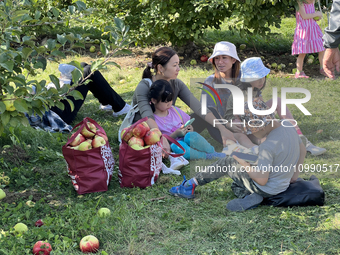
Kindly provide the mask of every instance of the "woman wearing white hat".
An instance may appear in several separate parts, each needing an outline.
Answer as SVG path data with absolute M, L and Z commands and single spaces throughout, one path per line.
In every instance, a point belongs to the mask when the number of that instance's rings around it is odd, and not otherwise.
M 223 88 L 215 88 L 215 84 L 229 84 L 236 85 L 239 83 L 240 71 L 240 60 L 237 54 L 235 45 L 229 42 L 224 41 L 216 43 L 213 53 L 209 59 L 209 60 L 213 65 L 216 72 L 205 79 L 204 83 L 214 88 L 217 92 L 222 101 L 222 105 L 214 103 L 219 101 L 216 94 L 212 93 L 211 89 L 206 86 L 202 87 L 209 91 L 214 98 L 207 96 L 207 108 L 218 118 L 225 116 L 225 109 L 228 100 L 231 94 L 230 90 Z M 231 126 L 227 123 L 226 127 L 233 132 L 235 137 L 240 144 L 248 148 L 256 147 L 251 141 L 242 131 L 239 127 L 235 125 Z M 220 141 L 221 139 L 220 133 L 212 126 L 202 120 L 193 122 L 193 126 L 196 132 L 201 132 L 206 128 L 215 140 Z M 208 93 L 202 89 L 202 94 L 206 94 Z M 193 114 L 192 117 L 196 117 Z

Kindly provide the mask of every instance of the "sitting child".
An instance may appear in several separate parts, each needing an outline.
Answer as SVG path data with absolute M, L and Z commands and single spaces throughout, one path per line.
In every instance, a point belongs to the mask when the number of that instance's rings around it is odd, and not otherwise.
M 184 159 L 208 159 L 225 157 L 225 153 L 217 153 L 212 145 L 199 134 L 193 131 L 192 125 L 184 126 L 184 125 L 190 118 L 190 116 L 178 108 L 172 105 L 173 97 L 173 91 L 169 82 L 165 80 L 157 80 L 150 87 L 148 95 L 148 99 L 154 114 L 155 120 L 161 132 L 168 135 L 177 140 L 182 145 L 185 150 Z M 178 154 L 184 152 L 176 145 L 171 143 L 171 150 Z
M 274 120 L 273 114 L 263 116 L 252 114 L 249 109 L 247 103 L 245 103 L 245 115 L 239 117 L 246 122 L 245 126 L 247 133 L 251 133 L 259 139 L 266 137 L 266 139 L 259 147 L 258 161 L 257 166 L 251 166 L 245 161 L 234 156 L 221 159 L 210 166 L 210 171 L 202 172 L 198 172 L 195 177 L 189 180 L 184 180 L 181 185 L 172 187 L 169 191 L 172 195 L 187 198 L 194 198 L 194 191 L 197 185 L 203 185 L 219 178 L 227 174 L 231 177 L 238 187 L 242 189 L 239 198 L 230 201 L 227 205 L 227 209 L 234 211 L 241 211 L 253 208 L 262 202 L 264 197 L 270 197 L 286 190 L 289 186 L 289 184 L 297 180 L 299 173 L 299 165 L 303 164 L 306 153 L 306 149 L 290 121 L 284 121 L 284 126 L 278 121 Z M 260 100 L 256 100 L 254 107 L 259 110 L 268 110 L 267 104 Z M 214 171 L 222 168 L 227 171 Z

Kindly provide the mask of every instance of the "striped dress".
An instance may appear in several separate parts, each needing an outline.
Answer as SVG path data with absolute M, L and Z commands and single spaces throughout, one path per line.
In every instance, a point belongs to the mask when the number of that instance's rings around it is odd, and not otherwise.
M 294 40 L 292 46 L 292 55 L 304 53 L 312 53 L 324 51 L 322 36 L 323 36 L 321 29 L 314 19 L 303 19 L 298 11 L 296 14 L 296 27 L 294 36 Z M 309 4 L 304 4 L 306 14 L 315 13 L 314 3 Z

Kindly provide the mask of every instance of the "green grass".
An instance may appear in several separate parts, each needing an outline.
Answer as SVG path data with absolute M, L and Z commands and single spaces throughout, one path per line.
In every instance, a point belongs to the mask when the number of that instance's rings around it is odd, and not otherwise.
M 316 173 L 326 194 L 326 205 L 321 207 L 306 207 L 280 208 L 261 206 L 256 209 L 240 213 L 227 212 L 225 208 L 226 203 L 235 197 L 230 189 L 231 179 L 223 178 L 196 189 L 196 198 L 192 200 L 174 198 L 168 194 L 168 189 L 182 182 L 182 176 L 162 175 L 154 186 L 143 189 L 119 188 L 117 173 L 119 163 L 117 133 L 123 117 L 113 118 L 111 113 L 98 110 L 99 102 L 89 94 L 75 121 L 74 125 L 87 116 L 97 121 L 106 131 L 116 163 L 113 176 L 108 192 L 77 195 L 67 174 L 66 165 L 60 148 L 67 142 L 68 135 L 56 133 L 52 134 L 30 128 L 8 129 L 1 135 L 0 144 L 2 150 L 0 160 L 0 168 L 11 180 L 9 185 L 3 187 L 8 197 L 0 202 L 0 227 L 7 235 L 0 238 L 0 254 L 30 254 L 34 243 L 39 240 L 48 240 L 51 244 L 55 254 L 80 254 L 78 243 L 83 236 L 93 233 L 100 241 L 100 254 L 340 254 L 339 236 L 340 226 L 340 183 L 337 172 Z M 324 147 L 328 150 L 326 154 L 316 157 L 308 155 L 305 161 L 306 165 L 319 164 L 334 165 L 340 163 L 340 126 L 338 101 L 340 92 L 338 81 L 312 80 L 298 80 L 286 78 L 277 78 L 270 76 L 263 97 L 268 100 L 271 96 L 271 88 L 300 87 L 308 89 L 311 93 L 312 99 L 304 105 L 313 115 L 305 116 L 296 106 L 289 106 L 303 133 L 316 145 Z M 123 67 L 119 70 L 110 66 L 103 74 L 115 90 L 129 103 L 142 74 L 142 68 Z M 194 67 L 181 69 L 179 77 L 189 86 L 191 78 L 204 78 L 211 74 L 211 70 Z M 14 224 L 24 222 L 29 228 L 28 233 L 21 235 L 12 234 Z M 39 79 L 48 79 L 48 75 L 52 73 L 58 75 L 57 64 L 49 63 L 47 71 L 40 74 Z M 100 218 L 95 214 L 100 207 L 108 207 L 112 213 L 108 218 Z M 25 150 L 29 158 L 24 160 L 18 155 L 15 145 Z M 192 171 L 188 165 L 182 170 L 182 174 L 192 178 Z M 45 225 L 40 228 L 34 227 L 35 220 L 44 219 Z M 179 100 L 176 104 L 189 113 L 190 109 Z M 76 56 L 74 60 L 90 62 L 89 58 Z M 36 203 L 34 207 L 29 207 L 25 204 L 29 199 Z M 306 179 L 311 175 L 311 171 L 302 174 Z M 207 139 L 217 146 L 208 136 L 207 132 L 203 132 Z M 288 94 L 289 98 L 298 98 L 296 94 Z M 127 83 L 119 84 L 120 79 L 125 79 Z M 199 96 L 199 90 L 195 89 L 195 95 Z M 155 201 L 151 199 L 165 197 Z M 192 161 L 191 165 L 200 164 Z

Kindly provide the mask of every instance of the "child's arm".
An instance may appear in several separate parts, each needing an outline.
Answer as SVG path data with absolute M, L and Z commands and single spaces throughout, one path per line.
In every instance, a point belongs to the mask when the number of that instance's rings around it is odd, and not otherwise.
M 184 137 L 188 131 L 187 132 L 187 127 L 184 127 L 182 124 L 182 126 L 172 133 L 170 136 L 171 137 L 175 139 L 179 137 Z
M 300 156 L 295 168 L 295 172 L 290 181 L 290 183 L 294 183 L 298 178 L 300 171 L 299 171 L 301 167 L 300 164 L 301 166 L 304 162 L 304 161 L 306 154 L 306 149 L 303 143 L 300 143 Z
M 304 5 L 302 2 L 298 1 L 299 9 L 298 11 L 303 19 L 312 19 L 316 17 L 318 17 L 322 18 L 322 12 L 318 11 L 317 11 L 314 13 L 307 14 L 305 10 Z
M 233 158 L 238 161 L 238 163 L 242 165 L 247 172 L 251 179 L 260 185 L 263 186 L 268 182 L 269 176 L 269 171 L 265 171 L 259 170 L 260 169 L 256 166 L 257 167 L 251 167 L 251 165 L 247 162 L 242 159 L 241 159 L 234 155 Z

